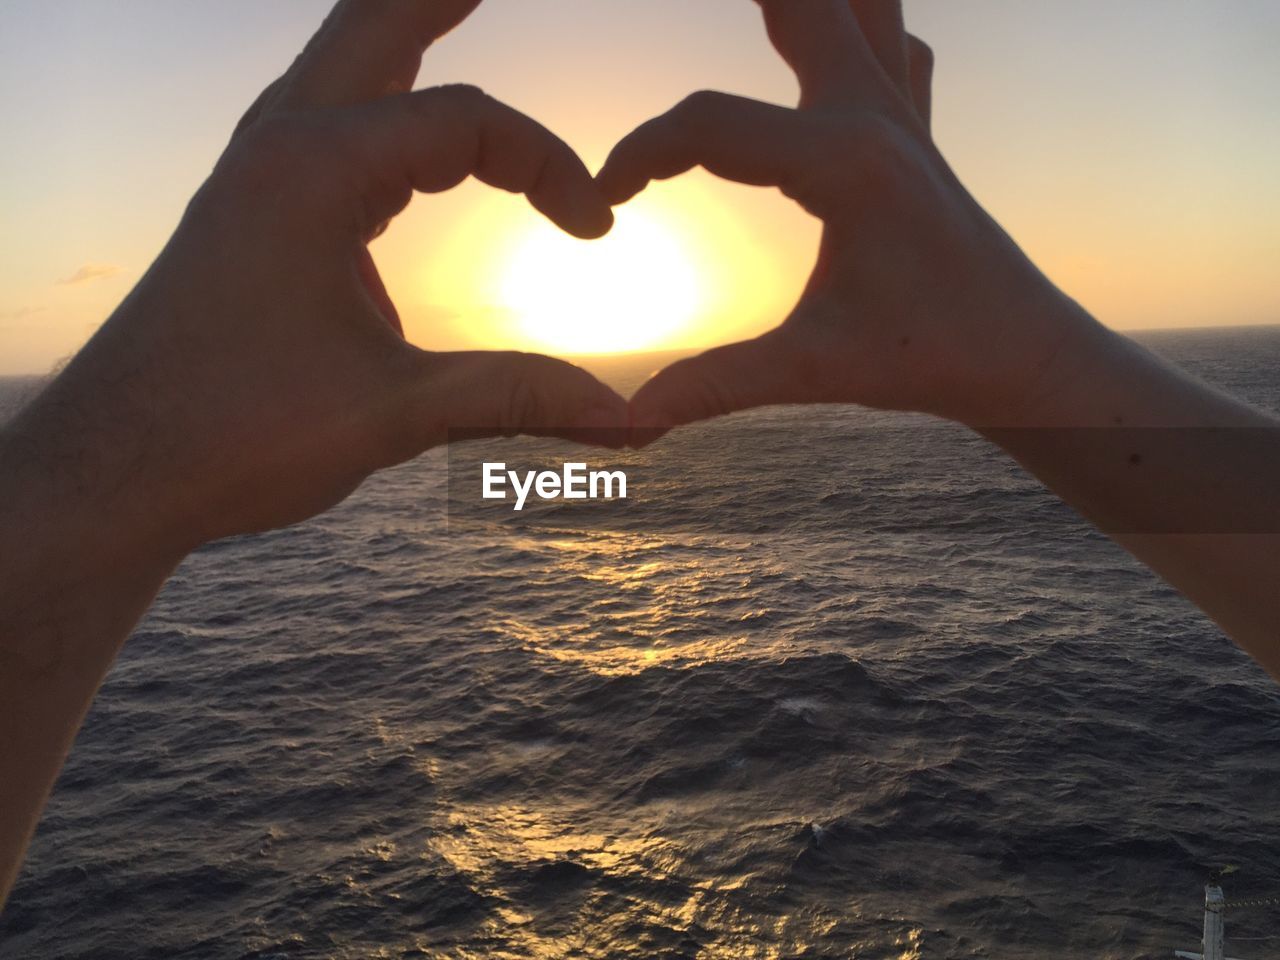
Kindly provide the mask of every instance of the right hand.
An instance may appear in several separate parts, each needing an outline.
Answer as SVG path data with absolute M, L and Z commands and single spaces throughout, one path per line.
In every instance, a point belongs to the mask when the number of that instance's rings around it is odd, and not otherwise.
M 1063 374 L 1065 342 L 1089 340 L 1102 329 L 1052 286 L 966 191 L 932 142 L 930 122 L 933 57 L 927 45 L 904 32 L 901 0 L 761 0 L 770 37 L 800 79 L 801 101 L 795 110 L 717 93 L 699 93 L 629 135 L 616 147 L 597 179 L 612 204 L 627 202 L 653 180 L 671 178 L 699 165 L 724 179 L 779 188 L 825 224 L 817 267 L 798 306 L 780 327 L 755 340 L 716 349 L 663 370 L 633 399 L 632 414 L 639 443 L 650 441 L 672 427 L 756 406 L 797 403 L 847 403 L 932 413 L 978 426 L 1012 422 Z

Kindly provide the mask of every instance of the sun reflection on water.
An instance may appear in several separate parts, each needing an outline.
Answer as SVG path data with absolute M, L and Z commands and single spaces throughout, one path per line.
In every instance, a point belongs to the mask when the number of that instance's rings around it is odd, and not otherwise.
M 554 623 L 517 616 L 502 617 L 496 626 L 525 650 L 566 663 L 575 664 L 603 676 L 631 675 L 656 667 L 690 668 L 703 664 L 747 657 L 751 640 L 747 632 L 707 628 L 705 597 L 723 597 L 726 578 L 742 575 L 735 560 L 722 569 L 709 564 L 705 553 L 667 549 L 671 544 L 663 538 L 622 534 L 535 541 L 525 545 L 555 558 L 545 576 L 548 583 L 579 582 L 589 589 L 578 615 L 567 615 Z M 754 606 L 736 617 L 745 622 L 761 611 Z

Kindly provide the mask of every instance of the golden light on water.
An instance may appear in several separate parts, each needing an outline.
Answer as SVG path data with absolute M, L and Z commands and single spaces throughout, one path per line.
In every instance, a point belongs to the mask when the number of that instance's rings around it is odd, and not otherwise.
M 573 239 L 546 222 L 531 224 L 508 258 L 497 287 L 499 307 L 510 313 L 523 339 L 543 352 L 603 354 L 654 349 L 691 324 L 709 300 L 704 281 L 679 231 L 642 210 L 620 209 L 614 230 L 602 240 L 586 243 Z

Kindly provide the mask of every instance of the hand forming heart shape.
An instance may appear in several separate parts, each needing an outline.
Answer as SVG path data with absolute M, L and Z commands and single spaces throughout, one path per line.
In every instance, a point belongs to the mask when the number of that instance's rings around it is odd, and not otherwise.
M 1038 389 L 1052 360 L 1051 337 L 1034 327 L 1045 300 L 1062 298 L 961 186 L 930 139 L 933 55 L 926 45 L 905 32 L 901 0 L 760 0 L 771 39 L 801 81 L 801 103 L 794 110 L 715 93 L 697 93 L 669 113 L 640 128 L 617 145 L 593 187 L 572 149 L 537 125 L 469 88 L 438 88 L 403 97 L 387 96 L 412 84 L 424 46 L 466 18 L 480 0 L 344 0 L 304 55 L 246 116 L 241 132 L 320 108 L 369 103 L 390 116 L 393 104 L 413 104 L 417 118 L 362 123 L 358 146 L 363 153 L 392 152 L 419 137 L 423 155 L 388 171 L 386 158 L 364 163 L 379 188 L 363 188 L 362 232 L 371 238 L 405 207 L 413 190 L 442 191 L 471 174 L 494 186 L 527 193 L 534 205 L 572 234 L 596 237 L 612 224 L 599 193 L 613 205 L 627 201 L 653 179 L 673 177 L 699 164 L 728 180 L 778 187 L 826 224 L 817 267 L 798 306 L 779 328 L 753 341 L 720 348 L 662 371 L 634 397 L 624 422 L 620 402 L 569 366 L 525 357 L 489 395 L 498 401 L 448 415 L 449 427 L 575 434 L 588 425 L 605 444 L 627 434 L 636 446 L 651 442 L 672 427 L 756 406 L 786 403 L 847 403 L 925 411 L 975 424 L 999 423 Z M 359 272 L 381 313 L 396 328 L 400 323 L 366 250 L 358 251 Z M 437 383 L 440 366 L 462 361 L 474 376 L 477 355 L 428 354 Z M 426 42 L 406 45 L 405 33 L 387 29 L 395 21 Z M 295 122 L 285 128 L 292 142 L 304 141 Z
M 723 347 L 662 370 L 632 401 L 633 442 L 643 446 L 674 426 L 766 404 L 845 403 L 932 413 L 978 426 L 1009 424 L 1047 383 L 1054 339 L 1035 327 L 1045 302 L 1063 298 L 961 186 L 930 138 L 933 53 L 904 29 L 901 0 L 761 0 L 772 41 L 801 81 L 801 103 L 796 111 L 717 93 L 700 92 L 628 136 L 616 147 L 597 180 L 613 205 L 634 197 L 650 180 L 670 178 L 700 165 L 724 179 L 778 188 L 826 224 L 817 266 L 799 304 L 780 327 L 755 340 Z
M 254 104 L 155 266 L 79 357 L 60 391 L 91 382 L 120 384 L 120 398 L 64 396 L 63 401 L 110 412 L 111 462 L 149 476 L 155 495 L 134 497 L 131 518 L 140 530 L 173 531 L 176 552 L 228 535 L 281 526 L 321 512 L 343 499 L 371 473 L 447 442 L 453 430 L 472 435 L 551 434 L 610 445 L 642 445 L 680 424 L 768 403 L 849 402 L 927 411 L 979 425 L 1013 418 L 1050 378 L 1055 338 L 1043 329 L 1044 301 L 1063 299 L 963 189 L 930 140 L 931 59 L 927 48 L 904 33 L 900 0 L 760 0 L 774 43 L 799 76 L 803 97 L 796 111 L 718 94 L 699 94 L 623 139 L 595 180 L 569 146 L 538 124 L 471 87 L 444 87 L 409 93 L 426 49 L 479 5 L 480 0 L 342 0 L 302 55 Z M 407 344 L 367 246 L 418 192 L 443 192 L 470 176 L 528 197 L 549 218 L 578 237 L 599 237 L 612 226 L 610 203 L 625 202 L 653 179 L 674 176 L 699 164 L 728 179 L 779 187 L 827 224 L 817 268 L 797 309 L 779 328 L 755 341 L 721 348 L 664 370 L 629 403 L 584 371 L 560 360 L 514 353 L 431 353 Z
M 1275 519 L 1276 420 L 1187 377 L 1105 329 L 1053 288 L 966 192 L 929 136 L 931 55 L 904 32 L 900 0 L 761 0 L 774 42 L 801 79 L 798 110 L 702 93 L 623 139 L 595 181 L 570 148 L 532 121 L 469 87 L 407 91 L 426 48 L 479 4 L 479 0 L 343 0 L 304 54 L 253 108 L 157 262 L 85 348 L 0 434 L 0 542 L 22 545 L 0 569 L 1 739 L 21 745 L 0 773 L 0 907 L 75 732 L 129 632 L 180 561 L 201 543 L 287 525 L 333 507 L 372 473 L 446 442 L 457 428 L 489 435 L 537 432 L 645 444 L 675 425 L 766 403 L 848 402 L 926 411 L 984 428 L 1063 425 L 1077 430 L 990 430 L 987 434 L 1088 517 L 1119 520 L 1117 539 L 1200 605 L 1278 677 Z M 817 266 L 796 310 L 773 333 L 672 365 L 627 402 L 582 370 L 557 360 L 507 353 L 430 354 L 406 344 L 366 245 L 417 191 L 440 192 L 470 176 L 526 195 L 557 224 L 582 237 L 606 233 L 614 203 L 699 164 L 729 179 L 779 187 L 826 223 Z M 1226 504 L 1231 526 L 1186 526 L 1208 504 Z M 1136 422 L 1144 439 L 1098 437 L 1096 428 Z

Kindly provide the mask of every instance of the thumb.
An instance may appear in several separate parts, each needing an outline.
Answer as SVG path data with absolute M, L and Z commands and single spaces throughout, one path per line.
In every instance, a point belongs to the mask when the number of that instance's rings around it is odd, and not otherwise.
M 725 346 L 673 364 L 658 373 L 640 389 L 631 402 L 631 444 L 638 448 L 651 444 L 676 427 L 757 407 L 804 401 L 806 392 L 793 375 L 783 327 L 755 339 Z
M 628 408 L 625 400 L 582 368 L 549 357 L 511 352 L 424 353 L 408 390 L 402 413 L 404 434 L 418 451 L 452 441 L 521 435 L 557 437 L 579 443 L 620 449 L 627 441 Z

